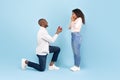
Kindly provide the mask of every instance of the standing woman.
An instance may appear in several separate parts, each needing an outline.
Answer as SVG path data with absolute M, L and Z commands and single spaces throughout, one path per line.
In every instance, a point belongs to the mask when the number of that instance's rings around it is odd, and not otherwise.
M 80 69 L 80 51 L 81 41 L 81 37 L 80 32 L 83 24 L 85 24 L 85 18 L 83 12 L 79 9 L 78 8 L 73 10 L 72 9 L 72 13 L 71 20 L 69 28 L 71 31 L 71 36 L 72 36 L 71 40 L 72 48 L 74 56 L 74 66 L 70 68 L 70 70 L 75 71 L 79 71 Z

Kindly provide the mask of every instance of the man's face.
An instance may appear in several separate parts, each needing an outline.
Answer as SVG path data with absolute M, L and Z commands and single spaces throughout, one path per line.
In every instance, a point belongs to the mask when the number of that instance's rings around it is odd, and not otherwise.
M 43 24 L 46 29 L 48 26 L 48 22 L 45 20 L 43 20 Z

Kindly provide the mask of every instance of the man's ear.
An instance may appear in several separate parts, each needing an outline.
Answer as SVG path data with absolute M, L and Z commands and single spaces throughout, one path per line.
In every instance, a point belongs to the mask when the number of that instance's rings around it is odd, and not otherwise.
M 41 26 L 45 23 L 42 21 L 41 24 Z

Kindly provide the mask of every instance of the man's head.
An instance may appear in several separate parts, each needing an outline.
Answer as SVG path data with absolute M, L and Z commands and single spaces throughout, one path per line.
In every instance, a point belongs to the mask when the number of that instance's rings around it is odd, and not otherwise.
M 42 19 L 44 18 L 40 19 L 39 18 L 38 24 L 43 27 L 46 28 L 48 27 L 48 21 L 47 23 L 46 19 Z

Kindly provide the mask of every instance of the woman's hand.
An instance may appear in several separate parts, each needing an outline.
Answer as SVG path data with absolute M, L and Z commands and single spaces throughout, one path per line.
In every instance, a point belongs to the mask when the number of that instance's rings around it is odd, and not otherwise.
M 75 17 L 71 16 L 71 21 L 75 21 L 77 19 Z
M 68 28 L 71 29 L 71 27 Z

